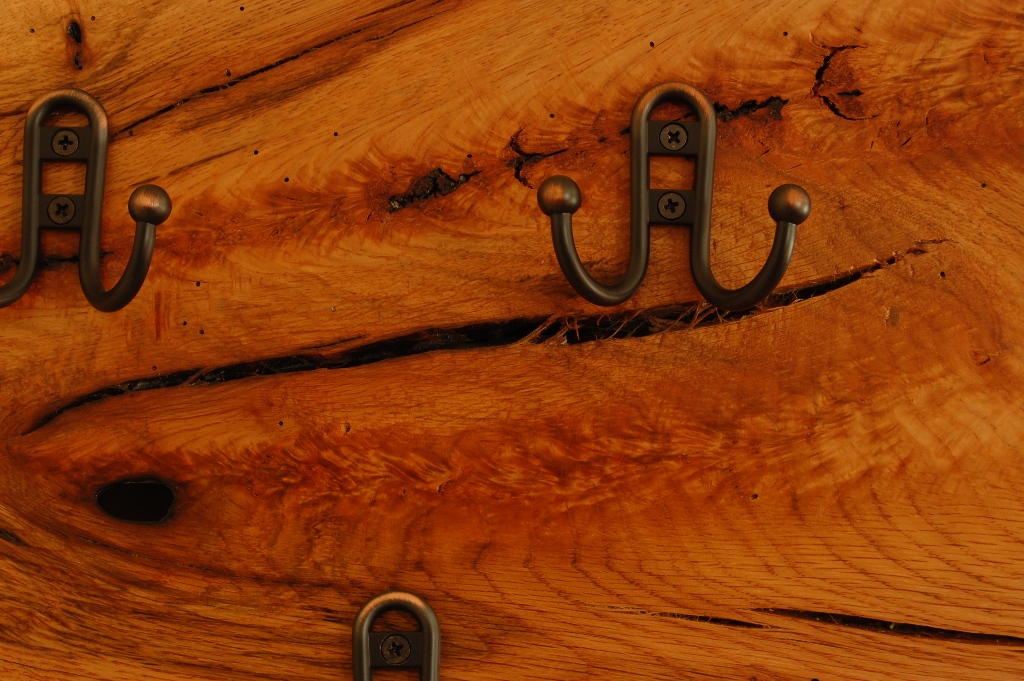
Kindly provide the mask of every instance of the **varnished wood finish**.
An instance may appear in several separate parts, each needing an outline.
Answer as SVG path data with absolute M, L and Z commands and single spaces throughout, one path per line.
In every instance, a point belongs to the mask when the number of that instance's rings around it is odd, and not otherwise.
M 169 190 L 175 210 L 158 232 L 153 268 L 137 300 L 116 315 L 93 311 L 78 289 L 73 235 L 47 235 L 44 267 L 28 295 L 0 312 L 0 669 L 3 679 L 349 679 L 351 622 L 362 603 L 387 587 L 423 594 L 441 620 L 443 679 L 1018 679 L 1024 666 L 1024 365 L 1020 359 L 1024 208 L 1022 7 L 1014 2 L 735 2 L 729 3 L 411 2 L 12 2 L 0 16 L 0 270 L 18 250 L 23 116 L 34 97 L 62 85 L 85 88 L 106 105 L 113 130 L 104 214 L 107 277 L 121 270 L 132 244 L 126 201 L 133 187 L 151 181 Z M 738 286 L 760 269 L 774 231 L 765 206 L 771 188 L 787 181 L 806 186 L 814 202 L 780 295 L 755 314 L 720 316 L 702 306 L 689 276 L 686 232 L 656 227 L 648 280 L 623 307 L 602 311 L 575 296 L 558 269 L 534 189 L 549 174 L 572 174 L 585 198 L 575 220 L 580 254 L 596 276 L 615 277 L 628 256 L 628 114 L 641 92 L 668 79 L 694 83 L 720 105 L 712 262 L 722 283 Z M 116 522 L 95 506 L 101 485 L 131 476 L 161 476 L 179 495 L 173 517 L 159 526 Z

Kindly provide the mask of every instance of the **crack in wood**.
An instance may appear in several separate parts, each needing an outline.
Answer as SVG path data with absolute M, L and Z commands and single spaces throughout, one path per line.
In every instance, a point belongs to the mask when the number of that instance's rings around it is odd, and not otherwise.
M 440 168 L 436 168 L 415 181 L 406 193 L 392 196 L 388 198 L 389 212 L 394 213 L 411 204 L 450 194 L 467 182 L 481 171 L 460 174 L 457 178 L 451 177 Z
M 747 100 L 734 109 L 730 109 L 727 105 L 716 102 L 713 106 L 719 120 L 723 122 L 728 122 L 741 117 L 748 116 L 759 110 L 767 109 L 770 117 L 781 120 L 781 111 L 789 100 L 776 96 L 771 96 L 762 102 L 758 102 L 754 99 Z
M 511 138 L 507 147 L 517 156 L 508 161 L 507 165 L 513 169 L 515 179 L 524 186 L 531 188 L 533 187 L 522 177 L 522 171 L 525 166 L 535 164 L 545 159 L 561 154 L 568 150 L 567 148 L 560 149 L 549 153 L 526 152 L 520 145 L 519 138 L 523 131 L 521 127 Z
M 820 89 L 824 84 L 824 80 L 834 57 L 843 51 L 862 48 L 858 45 L 842 45 L 835 47 L 831 47 L 829 53 L 825 56 L 821 65 L 815 73 L 815 82 L 812 88 L 812 95 L 820 99 L 833 114 L 845 120 L 852 121 L 866 120 L 878 116 L 855 117 L 844 114 L 835 102 L 827 96 L 820 93 Z M 838 93 L 841 97 L 858 97 L 863 94 L 858 88 Z
M 341 41 L 368 31 L 379 26 L 379 24 L 373 24 L 326 40 L 259 68 L 234 77 L 225 83 L 207 87 L 190 94 L 175 102 L 149 114 L 110 134 L 112 139 L 126 133 L 130 133 L 135 128 L 203 96 L 226 90 L 242 82 L 297 60 L 309 54 L 323 49 Z M 388 38 L 401 31 L 431 19 L 447 11 L 442 10 L 428 16 L 398 27 L 378 36 L 372 36 L 364 42 L 373 42 Z M 412 3 L 408 2 L 400 2 L 385 9 L 389 10 L 398 9 Z M 385 10 L 379 10 L 366 15 L 383 14 Z M 440 4 L 444 0 L 435 0 L 431 5 Z
M 28 546 L 26 542 L 13 532 L 4 529 L 0 529 L 0 538 L 12 544 L 20 546 Z
M 77 254 L 73 254 L 69 256 L 61 256 L 39 257 L 38 262 L 38 268 L 44 270 L 57 270 L 68 264 L 78 264 L 81 257 Z M 0 275 L 4 274 L 9 271 L 20 265 L 21 260 L 8 253 L 0 253 Z M 101 260 L 113 254 L 113 251 L 103 251 L 99 254 Z
M 612 611 L 625 614 L 676 619 L 733 628 L 754 629 L 771 629 L 771 626 L 746 621 L 720 617 L 696 615 L 669 611 L 649 610 L 629 606 L 582 604 L 586 607 Z
M 1024 638 L 1006 635 L 988 634 L 890 621 L 879 619 L 825 612 L 772 608 L 760 608 L 753 611 L 784 617 L 902 636 L 919 637 L 972 644 L 1007 646 L 1024 646 Z
M 946 243 L 948 239 L 920 240 L 913 246 L 881 260 L 850 270 L 845 274 L 773 293 L 754 309 L 738 312 L 721 312 L 705 301 L 691 301 L 644 310 L 586 316 L 529 317 L 473 324 L 452 328 L 432 328 L 327 354 L 308 351 L 291 355 L 246 362 L 210 369 L 194 368 L 146 378 L 129 380 L 76 398 L 37 420 L 23 435 L 27 435 L 75 408 L 110 397 L 157 389 L 215 384 L 256 377 L 326 369 L 349 368 L 436 351 L 453 351 L 514 345 L 520 343 L 573 345 L 591 342 L 644 337 L 661 333 L 685 331 L 733 322 L 818 297 L 847 286 L 874 272 L 893 265 L 907 257 L 930 253 L 924 246 Z

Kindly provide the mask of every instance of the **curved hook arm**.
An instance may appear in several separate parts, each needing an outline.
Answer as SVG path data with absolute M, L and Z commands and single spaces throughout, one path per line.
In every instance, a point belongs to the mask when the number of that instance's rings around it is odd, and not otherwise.
M 582 199 L 578 185 L 570 178 L 563 176 L 553 176 L 544 181 L 538 189 L 537 197 L 541 210 L 551 218 L 553 243 L 557 259 L 564 274 L 575 290 L 584 298 L 597 305 L 610 306 L 618 305 L 628 299 L 639 287 L 645 276 L 649 259 L 649 231 L 646 225 L 631 230 L 630 257 L 626 273 L 622 280 L 611 286 L 603 285 L 590 276 L 578 255 L 572 232 L 572 215 L 580 207 Z
M 796 226 L 805 221 L 811 211 L 811 201 L 806 191 L 797 185 L 785 184 L 775 189 L 769 197 L 769 214 L 777 223 L 773 245 L 767 260 L 757 275 L 747 284 L 737 289 L 726 289 L 717 282 L 711 269 L 710 258 L 710 200 L 707 205 L 708 219 L 697 220 L 692 229 L 690 254 L 691 270 L 697 288 L 709 303 L 724 311 L 741 311 L 755 306 L 772 292 L 783 278 L 790 262 L 795 242 Z
M 0 287 L 0 307 L 8 306 L 20 298 L 29 289 L 37 270 L 40 245 L 40 236 L 39 231 L 28 218 L 31 207 L 23 207 L 23 222 L 20 258 L 15 274 L 8 282 Z
M 165 190 L 155 185 L 144 185 L 137 188 L 128 199 L 129 215 L 137 222 L 133 249 L 124 272 L 116 284 L 108 291 L 104 290 L 100 276 L 100 231 L 98 220 L 93 228 L 88 221 L 82 232 L 80 247 L 79 275 L 82 289 L 90 303 L 96 308 L 105 312 L 112 312 L 121 309 L 133 299 L 143 285 L 151 263 L 155 240 L 155 228 L 169 217 L 171 210 L 171 201 Z
M 24 294 L 30 286 L 37 271 L 41 240 L 41 235 L 38 221 L 41 187 L 41 164 L 39 160 L 42 142 L 41 125 L 58 104 L 54 92 L 37 99 L 32 105 L 26 117 L 23 156 L 23 167 L 22 235 L 20 261 L 14 276 L 8 283 L 0 287 L 0 307 L 4 307 L 14 302 Z

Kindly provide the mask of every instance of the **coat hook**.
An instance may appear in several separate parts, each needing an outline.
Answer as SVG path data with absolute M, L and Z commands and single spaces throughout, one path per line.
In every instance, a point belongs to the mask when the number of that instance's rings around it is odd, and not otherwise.
M 716 118 L 712 103 L 696 88 L 686 84 L 668 83 L 652 88 L 640 98 L 633 110 L 631 124 L 631 223 L 630 256 L 626 274 L 622 280 L 610 286 L 599 283 L 589 275 L 578 255 L 572 235 L 572 214 L 578 210 L 582 201 L 580 189 L 572 179 L 564 176 L 551 176 L 538 187 L 537 198 L 541 210 L 551 218 L 553 243 L 558 261 L 565 276 L 579 294 L 594 304 L 608 306 L 620 304 L 632 296 L 642 283 L 649 265 L 650 225 L 689 225 L 691 229 L 690 259 L 692 274 L 698 289 L 708 302 L 725 312 L 750 309 L 770 294 L 782 279 L 791 259 L 797 226 L 809 217 L 811 200 L 803 188 L 792 184 L 781 185 L 771 193 L 768 203 L 769 214 L 777 223 L 774 241 L 767 261 L 755 278 L 743 287 L 733 290 L 722 287 L 712 273 L 710 261 L 710 234 L 716 128 Z M 650 156 L 683 156 L 696 158 L 694 190 L 653 189 L 649 187 L 649 160 Z M 667 102 L 688 103 L 696 112 L 698 121 L 651 121 L 649 117 L 656 107 Z
M 380 594 L 367 602 L 359 612 L 353 625 L 353 669 L 355 681 L 373 681 L 373 669 L 420 669 L 420 681 L 438 681 L 440 662 L 440 627 L 435 613 L 427 602 L 414 594 L 398 591 L 392 591 Z M 402 610 L 414 616 L 419 621 L 420 631 L 386 632 L 370 632 L 374 622 L 381 614 L 394 610 Z
M 10 305 L 27 291 L 37 271 L 42 229 L 80 229 L 79 270 L 80 282 L 87 299 L 97 309 L 107 312 L 119 310 L 133 299 L 143 284 L 150 266 L 155 240 L 155 227 L 165 221 L 171 212 L 171 199 L 161 187 L 146 184 L 135 189 L 128 201 L 129 214 L 137 223 L 133 248 L 125 272 L 109 292 L 103 288 L 100 275 L 101 218 L 109 134 L 106 112 L 97 100 L 82 90 L 68 88 L 52 91 L 35 101 L 28 112 L 25 130 L 21 252 L 19 265 L 13 278 L 0 288 L 0 307 Z M 86 164 L 85 193 L 80 195 L 42 195 L 42 162 L 81 162 Z M 84 127 L 44 126 L 46 119 L 58 110 L 68 108 L 78 110 L 87 116 L 90 125 Z

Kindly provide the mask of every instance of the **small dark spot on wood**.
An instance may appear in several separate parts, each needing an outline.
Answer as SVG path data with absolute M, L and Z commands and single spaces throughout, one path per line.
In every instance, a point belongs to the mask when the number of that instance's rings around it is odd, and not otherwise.
M 78 70 L 83 70 L 83 65 L 81 61 L 81 52 L 76 52 L 74 58 L 74 64 Z
M 473 155 L 470 152 L 468 155 L 467 153 L 467 158 L 472 158 Z
M 347 422 L 343 424 L 343 429 L 344 433 L 349 433 L 351 430 L 351 425 Z
M 283 421 L 279 421 L 279 426 L 283 426 L 284 424 L 284 422 Z
M 244 6 L 240 6 L 240 11 L 244 11 Z
M 751 495 L 751 499 L 753 500 L 757 500 L 759 498 L 759 494 L 755 493 Z
M 785 36 L 789 36 L 788 31 L 784 31 L 783 34 Z
M 254 150 L 254 155 L 258 155 L 259 151 L 258 150 Z
M 339 137 L 339 133 L 337 131 L 333 133 L 333 136 L 337 137 L 338 135 Z
M 34 28 L 30 28 L 30 33 L 34 33 L 35 31 L 35 29 Z
M 201 282 L 199 281 L 196 282 L 196 287 L 200 287 L 201 286 Z
M 205 331 L 202 329 L 200 329 L 199 332 L 200 335 L 204 335 Z
M 981 186 L 982 188 L 986 188 L 987 187 L 987 183 L 983 182 L 982 181 Z
M 128 132 L 128 136 L 131 137 L 133 137 L 134 133 L 133 130 L 129 130 Z
M 176 496 L 172 487 L 161 479 L 151 477 L 147 478 L 128 479 L 117 481 L 104 486 L 96 494 L 96 501 L 101 510 L 111 517 L 127 522 L 151 524 L 165 521 L 170 515 Z
M 76 44 L 82 44 L 82 30 L 78 22 L 73 20 L 68 24 L 67 31 L 68 35 L 74 40 Z
M 946 274 L 944 271 L 940 271 L 939 275 L 940 277 L 940 278 L 944 279 L 946 278 Z
M 155 364 L 153 367 L 152 365 L 152 370 L 155 371 L 156 371 L 158 367 Z
M 549 115 L 550 118 L 555 118 L 555 114 L 551 113 Z
M 90 18 L 93 22 L 94 20 L 95 22 L 96 18 L 95 16 L 91 16 Z
M 652 40 L 649 44 L 651 48 L 655 47 L 655 44 Z
M 848 91 L 840 92 L 837 95 L 845 97 L 860 97 L 863 93 L 858 89 Z
M 230 78 L 231 74 L 230 70 L 225 70 L 225 76 Z
M 285 177 L 284 180 L 285 183 L 289 182 L 289 178 L 287 177 Z
M 182 326 L 187 326 L 187 321 L 183 321 L 182 324 Z

